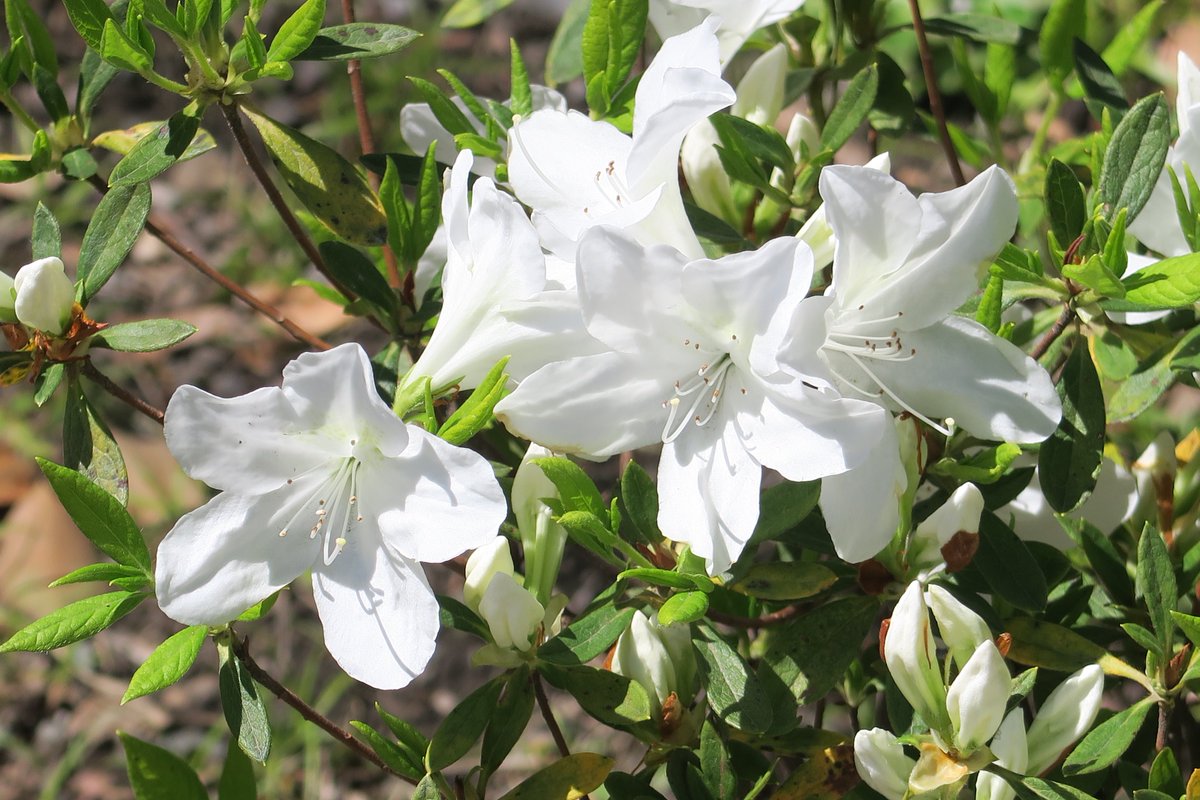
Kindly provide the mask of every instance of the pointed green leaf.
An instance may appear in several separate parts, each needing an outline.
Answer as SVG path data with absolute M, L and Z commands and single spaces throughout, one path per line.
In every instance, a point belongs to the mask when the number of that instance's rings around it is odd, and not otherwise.
M 186 628 L 174 634 L 159 645 L 135 672 L 121 701 L 122 705 L 134 699 L 160 690 L 177 682 L 193 665 L 207 637 L 207 626 L 199 625 Z
M 196 773 L 187 762 L 170 752 L 125 733 L 117 731 L 126 755 L 127 768 L 135 800 L 208 800 L 208 795 Z

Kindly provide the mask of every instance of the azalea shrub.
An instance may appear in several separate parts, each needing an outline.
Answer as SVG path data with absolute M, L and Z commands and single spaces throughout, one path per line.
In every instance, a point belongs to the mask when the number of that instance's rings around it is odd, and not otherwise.
M 1200 371 L 1200 51 L 1179 52 L 1174 75 L 1152 55 L 1167 28 L 1195 15 L 1186 3 L 1071 0 L 1009 4 L 860 0 L 572 0 L 541 64 L 512 43 L 508 98 L 481 97 L 450 70 L 407 78 L 420 101 L 375 124 L 359 70 L 401 70 L 418 34 L 483 24 L 508 3 L 456 0 L 430 30 L 343 18 L 319 0 L 280 10 L 262 0 L 63 0 L 77 39 L 68 64 L 30 0 L 6 0 L 0 98 L 28 151 L 0 158 L 0 181 L 44 187 L 48 172 L 96 197 L 83 240 L 66 244 L 49 194 L 29 221 L 29 264 L 0 276 L 0 385 L 62 415 L 62 450 L 37 462 L 68 515 L 104 557 L 55 581 L 107 587 L 10 631 L 0 651 L 51 651 L 103 633 L 141 604 L 154 604 L 178 626 L 128 679 L 128 703 L 179 682 L 212 640 L 230 745 L 217 792 L 223 800 L 256 796 L 254 763 L 271 759 L 273 703 L 299 711 L 286 717 L 426 800 L 498 796 L 494 776 L 535 724 L 549 728 L 559 754 L 527 769 L 505 798 L 1089 798 L 1199 798 L 1200 466 L 1196 381 Z M 197 329 L 166 317 L 110 325 L 90 309 L 141 237 L 151 237 L 277 326 L 296 352 L 279 381 L 231 398 L 183 384 L 160 411 L 91 360 L 98 349 L 139 354 L 178 346 Z M 216 150 L 223 127 L 312 271 L 305 282 L 362 324 L 352 341 L 328 342 L 290 320 L 156 220 L 152 190 L 178 164 Z M 279 614 L 277 595 L 312 590 L 328 656 L 351 680 L 396 693 L 425 671 L 446 627 L 476 638 L 475 650 L 454 655 L 479 677 L 432 730 L 384 711 L 364 720 L 331 719 L 252 656 L 249 637 Z M 171 455 L 213 495 L 149 541 L 130 515 L 126 463 L 95 398 L 104 393 L 160 424 Z M 305 61 L 322 63 L 332 81 L 347 62 L 364 147 L 349 153 L 274 119 L 258 99 Z M 194 757 L 120 733 L 137 798 L 207 798 Z M 129 72 L 183 106 L 166 121 L 128 117 L 122 130 L 97 130 L 107 86 Z M 579 748 L 557 720 L 585 714 L 612 731 L 607 748 Z M 581 571 L 607 588 L 579 596 Z

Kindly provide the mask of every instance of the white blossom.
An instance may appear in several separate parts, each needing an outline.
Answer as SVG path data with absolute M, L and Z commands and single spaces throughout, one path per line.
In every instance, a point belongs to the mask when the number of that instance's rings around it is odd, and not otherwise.
M 70 320 L 74 303 L 75 287 L 66 275 L 63 263 L 58 257 L 46 257 L 21 267 L 12 283 L 13 309 L 16 319 L 26 326 L 54 335 L 63 334 Z M 5 287 L 0 284 L 0 292 Z

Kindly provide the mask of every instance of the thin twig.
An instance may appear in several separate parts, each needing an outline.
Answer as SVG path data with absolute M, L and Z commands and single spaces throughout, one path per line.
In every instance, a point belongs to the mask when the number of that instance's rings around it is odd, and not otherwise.
M 274 695 L 297 711 L 306 720 L 316 725 L 342 744 L 382 770 L 414 786 L 417 782 L 410 777 L 391 768 L 367 745 L 315 709 L 259 666 L 250 655 L 248 648 L 248 639 L 232 636 L 232 647 L 235 653 L 255 680 Z
M 165 416 L 164 411 L 152 405 L 115 383 L 96 368 L 89 357 L 83 361 L 82 372 L 106 391 L 135 410 L 161 425 L 164 423 Z
M 1066 302 L 1060 315 L 1035 346 L 1029 356 L 1035 360 L 1039 360 L 1066 329 L 1074 317 L 1074 311 L 1070 304 Z
M 228 125 L 248 165 L 293 237 L 315 267 L 350 301 L 358 296 L 346 287 L 328 268 L 320 252 L 303 226 L 290 209 L 254 148 L 241 121 L 237 107 L 233 105 L 219 104 Z
M 1157 752 L 1166 748 L 1167 744 L 1171 712 L 1171 705 L 1166 702 L 1160 702 L 1159 707 L 1157 731 L 1155 747 Z
M 544 719 L 549 730 L 561 755 L 565 757 L 570 756 L 570 751 L 562 732 L 553 714 L 539 674 L 534 671 L 532 679 L 535 695 Z
M 279 326 L 295 339 L 318 350 L 327 350 L 332 347 L 329 343 L 307 331 L 293 322 L 272 305 L 263 301 L 210 265 L 198 254 L 178 240 L 162 221 L 152 216 L 146 222 L 145 229 L 194 268 L 255 310 Z M 104 181 L 97 176 L 92 176 L 89 182 L 102 193 L 106 193 L 108 188 Z
M 932 54 L 929 45 L 925 27 L 920 11 L 918 0 L 909 0 L 914 32 L 916 37 L 932 114 L 936 122 L 942 146 L 952 175 L 957 186 L 963 186 L 966 181 L 952 140 L 950 136 L 941 96 L 937 84 Z
M 706 616 L 715 622 L 732 627 L 751 629 L 769 627 L 783 623 L 799 614 L 805 607 L 801 604 L 797 604 L 753 618 L 743 617 L 716 611 L 711 609 L 706 612 Z

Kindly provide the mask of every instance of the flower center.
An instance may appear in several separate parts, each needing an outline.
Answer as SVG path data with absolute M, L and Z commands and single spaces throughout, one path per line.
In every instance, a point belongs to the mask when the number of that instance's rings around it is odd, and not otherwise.
M 677 381 L 674 386 L 674 395 L 663 403 L 663 407 L 670 409 L 662 434 L 662 441 L 667 444 L 678 438 L 690 422 L 700 427 L 708 423 L 718 410 L 726 381 L 733 363 L 728 353 L 723 353 L 717 358 L 700 366 L 695 375 L 684 382 Z M 686 404 L 686 410 L 681 411 Z
M 339 460 L 335 468 L 301 505 L 291 519 L 278 535 L 283 538 L 296 526 L 309 525 L 309 539 L 323 536 L 322 554 L 325 565 L 331 565 L 347 544 L 347 538 L 354 524 L 364 519 L 358 508 L 358 499 L 356 493 L 357 473 L 362 463 L 357 457 L 347 457 Z
M 902 310 L 893 314 L 875 319 L 857 319 L 841 320 L 830 328 L 822 350 L 844 353 L 878 388 L 877 392 L 867 390 L 838 372 L 832 359 L 828 361 L 830 368 L 844 384 L 873 399 L 886 395 L 903 409 L 945 435 L 950 436 L 950 430 L 919 412 L 906 402 L 873 371 L 867 362 L 901 362 L 913 360 L 918 350 L 904 343 L 901 331 L 895 328 L 888 330 L 887 325 L 903 317 Z M 881 325 L 889 332 L 882 335 L 877 334 Z M 859 306 L 858 311 L 862 311 L 865 307 Z
M 600 198 L 606 203 L 608 207 L 598 208 L 592 205 L 582 207 L 582 213 L 589 217 L 602 216 L 623 207 L 630 198 L 630 193 L 616 167 L 615 160 L 610 160 L 604 168 L 595 172 L 594 181 Z M 532 171 L 547 185 L 551 187 L 569 204 L 573 204 L 578 198 L 570 195 L 561 188 L 558 181 L 554 180 L 543 171 L 525 146 L 520 133 L 519 117 L 514 117 L 514 124 L 508 135 L 515 148 L 521 152 Z

